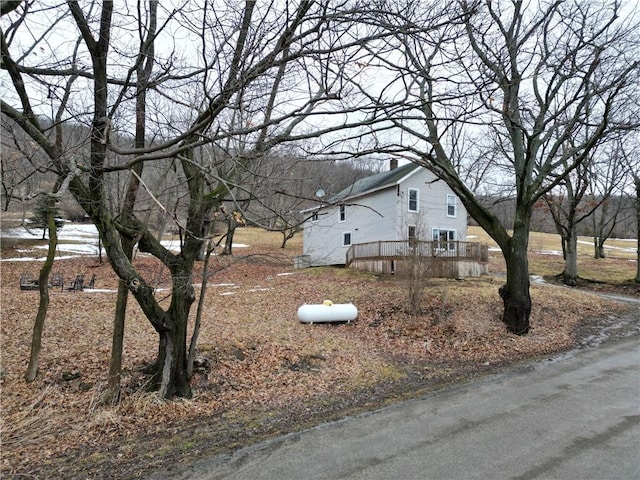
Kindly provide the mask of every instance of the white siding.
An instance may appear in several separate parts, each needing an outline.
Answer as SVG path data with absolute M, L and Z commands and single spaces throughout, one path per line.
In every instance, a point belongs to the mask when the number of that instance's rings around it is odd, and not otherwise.
M 303 255 L 311 256 L 311 265 L 328 265 L 345 263 L 348 246 L 343 246 L 343 234 L 350 231 L 352 243 L 363 243 L 380 240 L 391 240 L 395 238 L 395 189 L 389 189 L 378 193 L 349 201 L 345 206 L 345 221 L 340 221 L 339 205 L 321 208 L 317 221 L 307 221 L 304 226 L 303 237 Z
M 398 212 L 398 239 L 407 239 L 409 225 L 416 226 L 417 235 L 420 240 L 431 240 L 433 228 L 452 230 L 456 230 L 456 240 L 466 240 L 467 213 L 459 199 L 457 199 L 457 208 L 456 217 L 447 217 L 447 194 L 454 194 L 449 186 L 443 181 L 439 180 L 428 170 L 421 170 L 410 177 L 400 185 L 402 200 L 397 204 Z M 408 212 L 408 192 L 409 188 L 419 189 L 419 213 Z
M 363 196 L 347 200 L 345 207 L 345 221 L 340 221 L 339 205 L 323 207 L 319 211 L 318 221 L 309 220 L 305 223 L 303 233 L 303 255 L 309 255 L 312 266 L 339 264 L 345 263 L 348 246 L 343 246 L 343 234 L 350 231 L 352 244 L 378 241 L 407 239 L 409 225 L 416 226 L 418 238 L 431 241 L 432 228 L 455 230 L 457 241 L 466 239 L 467 215 L 461 202 L 457 200 L 457 210 L 455 218 L 447 216 L 447 194 L 453 193 L 443 181 L 433 182 L 435 175 L 424 169 L 419 169 L 398 185 Z M 408 188 L 419 189 L 419 213 L 408 212 Z

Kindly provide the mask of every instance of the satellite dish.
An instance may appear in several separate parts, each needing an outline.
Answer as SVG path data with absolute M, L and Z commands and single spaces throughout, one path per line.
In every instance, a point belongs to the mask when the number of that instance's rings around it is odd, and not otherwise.
M 319 189 L 316 193 L 316 196 L 319 198 L 321 198 L 325 196 L 325 191 L 323 189 Z

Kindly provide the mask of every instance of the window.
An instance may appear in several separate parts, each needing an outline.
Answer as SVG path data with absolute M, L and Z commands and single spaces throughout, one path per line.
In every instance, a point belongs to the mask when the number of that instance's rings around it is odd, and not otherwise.
M 416 226 L 408 226 L 408 239 L 410 243 L 416 242 L 417 238 L 416 237 Z
M 419 190 L 417 189 L 409 188 L 408 191 L 408 211 L 413 212 L 418 212 L 419 198 Z
M 447 214 L 448 217 L 456 217 L 456 196 L 452 194 L 447 194 L 446 200 Z
M 344 222 L 346 219 L 346 206 L 343 204 L 342 203 L 339 207 L 339 214 L 340 222 Z
M 344 232 L 343 235 L 343 246 L 350 246 L 352 242 L 351 236 L 351 232 Z
M 314 221 L 318 221 L 319 217 L 319 215 L 317 211 L 316 211 L 312 213 L 311 220 Z
M 437 243 L 436 248 L 441 251 L 446 250 L 451 251 L 455 251 L 456 245 L 455 241 L 456 239 L 456 230 L 433 229 L 433 241 Z

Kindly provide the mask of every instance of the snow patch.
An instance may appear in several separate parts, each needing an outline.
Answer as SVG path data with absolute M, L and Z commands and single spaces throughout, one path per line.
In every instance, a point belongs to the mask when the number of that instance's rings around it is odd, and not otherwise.
M 624 252 L 628 252 L 633 253 L 636 249 L 633 247 L 619 247 L 605 244 L 603 248 L 610 250 L 616 250 Z M 583 240 L 579 240 L 576 242 L 580 244 L 593 245 L 593 242 L 591 242 Z M 636 242 L 636 240 L 629 240 L 632 241 Z M 628 239 L 623 239 L 626 240 Z
M 9 258 L 4 258 L 0 259 L 0 262 L 29 262 L 40 261 L 44 262 L 47 258 L 43 256 L 44 257 L 31 257 Z M 57 261 L 83 257 L 85 255 L 70 255 L 66 256 L 56 256 L 54 259 Z
M 61 252 L 66 252 L 75 253 L 81 255 L 98 255 L 98 244 L 81 244 L 59 243 L 56 248 L 56 251 Z M 35 246 L 34 249 L 48 251 L 48 246 L 40 245 L 42 246 Z M 103 254 L 106 254 L 106 250 L 102 249 Z
M 538 253 L 548 255 L 561 256 L 562 254 L 562 252 L 554 250 L 540 250 L 536 252 Z

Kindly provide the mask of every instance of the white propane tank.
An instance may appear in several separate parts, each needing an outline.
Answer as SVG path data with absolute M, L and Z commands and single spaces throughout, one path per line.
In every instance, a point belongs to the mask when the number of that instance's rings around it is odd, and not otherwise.
M 350 322 L 356 318 L 358 314 L 357 309 L 352 303 L 344 304 L 333 304 L 331 300 L 326 300 L 321 304 L 305 304 L 299 307 L 297 314 L 300 322 L 311 324 L 315 323 L 338 322 Z

